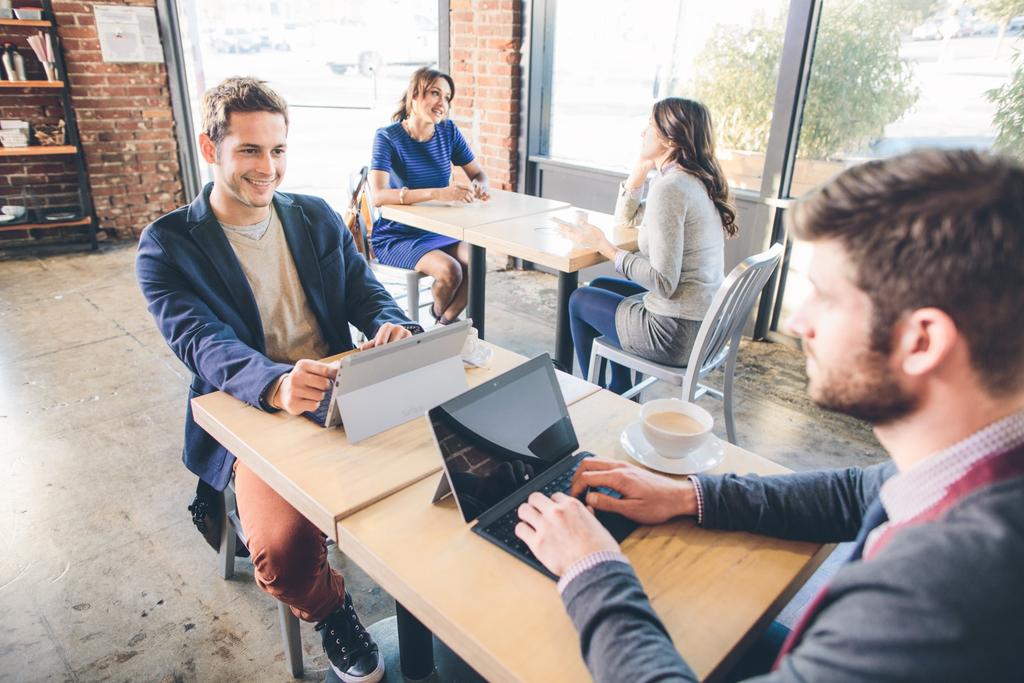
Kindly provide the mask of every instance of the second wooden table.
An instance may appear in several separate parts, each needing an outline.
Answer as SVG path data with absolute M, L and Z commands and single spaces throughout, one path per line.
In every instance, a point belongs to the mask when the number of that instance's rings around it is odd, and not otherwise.
M 573 366 L 573 347 L 568 317 L 568 300 L 578 286 L 579 270 L 604 262 L 605 258 L 595 248 L 579 246 L 560 235 L 556 219 L 571 223 L 575 221 L 576 208 L 565 208 L 469 228 L 464 233 L 464 239 L 476 249 L 490 249 L 551 268 L 558 272 L 558 293 L 556 307 L 555 357 L 570 373 Z M 613 215 L 593 211 L 587 213 L 589 222 L 601 229 L 612 244 L 627 251 L 636 251 L 638 234 L 637 229 L 618 227 Z

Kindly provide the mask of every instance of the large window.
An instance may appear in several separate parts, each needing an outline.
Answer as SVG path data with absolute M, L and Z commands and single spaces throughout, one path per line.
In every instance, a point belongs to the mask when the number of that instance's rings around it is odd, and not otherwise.
M 811 66 L 790 196 L 797 197 L 849 166 L 871 159 L 889 156 L 922 147 L 998 149 L 1024 157 L 1024 62 L 1020 56 L 1024 43 L 1024 0 L 972 3 L 918 0 L 825 0 Z M 805 276 L 809 255 L 808 247 L 798 242 L 793 245 L 782 308 L 782 321 L 806 294 L 809 286 Z
M 557 0 L 553 46 L 550 128 L 545 155 L 616 170 L 630 167 L 639 149 L 640 136 L 655 100 L 674 95 L 698 99 L 709 106 L 718 133 L 720 159 L 732 186 L 760 190 L 788 4 L 783 0 L 723 0 L 712 4 L 701 0 L 651 0 L 641 3 L 595 3 L 584 0 Z
M 345 206 L 349 173 L 369 162 L 374 131 L 388 123 L 414 69 L 438 61 L 438 3 L 434 0 L 236 0 L 179 0 L 180 23 L 194 127 L 199 130 L 198 100 L 203 91 L 230 75 L 250 75 L 264 79 L 287 99 L 290 109 L 288 169 L 281 189 L 322 196 L 338 208 Z M 203 168 L 204 181 L 209 179 L 209 168 Z
M 529 190 L 553 198 L 572 197 L 575 204 L 595 195 L 614 197 L 614 185 L 633 162 L 653 101 L 672 94 L 697 99 L 709 106 L 715 124 L 719 157 L 732 188 L 755 191 L 733 194 L 739 215 L 740 237 L 726 244 L 726 262 L 735 263 L 785 235 L 785 224 L 771 207 L 798 197 L 851 165 L 924 147 L 994 149 L 1024 158 L 1024 0 L 647 0 L 641 3 L 595 3 L 584 0 L 536 0 L 531 35 L 533 53 L 545 55 L 545 68 L 531 67 L 531 135 L 525 176 Z M 781 287 L 760 305 L 756 334 L 777 328 L 807 291 L 806 270 L 809 254 L 804 244 L 796 243 L 787 251 Z
M 1024 3 L 1003 0 L 983 2 L 908 0 L 826 0 L 823 6 L 806 98 L 791 196 L 797 196 L 846 167 L 871 158 L 884 157 L 922 147 L 989 149 L 995 145 L 1023 154 L 1024 62 L 1014 61 L 1023 46 L 1024 17 Z

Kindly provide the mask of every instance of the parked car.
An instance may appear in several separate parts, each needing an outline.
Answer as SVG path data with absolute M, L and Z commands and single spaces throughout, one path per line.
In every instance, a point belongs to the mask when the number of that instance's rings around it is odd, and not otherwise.
M 251 53 L 262 49 L 261 38 L 246 28 L 234 27 L 229 27 L 212 36 L 212 46 L 217 52 L 238 53 Z
M 980 17 L 971 17 L 963 22 L 957 32 L 955 37 L 993 36 L 997 34 L 999 26 L 995 23 L 987 21 Z
M 433 64 L 438 61 L 438 28 L 435 20 L 421 15 L 412 15 L 405 18 L 391 17 L 387 22 L 339 24 L 338 34 L 331 44 L 331 52 L 326 65 L 335 73 L 341 75 L 351 72 L 356 72 L 365 77 L 378 72 L 386 65 L 400 65 L 419 66 Z M 380 29 L 386 26 L 386 32 Z
M 911 37 L 914 41 L 937 40 L 943 38 L 942 30 L 943 20 L 933 18 L 927 20 L 912 30 Z

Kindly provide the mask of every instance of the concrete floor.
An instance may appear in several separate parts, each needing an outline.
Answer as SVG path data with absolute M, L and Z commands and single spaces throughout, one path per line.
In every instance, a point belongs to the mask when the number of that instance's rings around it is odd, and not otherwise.
M 3 483 L 0 518 L 0 609 L 5 627 L 0 638 L 0 681 L 70 680 L 181 681 L 287 680 L 274 603 L 253 584 L 251 564 L 238 560 L 235 579 L 222 582 L 215 573 L 215 556 L 195 531 L 186 510 L 196 482 L 180 463 L 187 372 L 165 346 L 148 314 L 133 278 L 134 245 L 104 245 L 98 253 L 65 248 L 0 249 L 0 471 Z M 878 462 L 884 455 L 864 424 L 818 411 L 805 399 L 802 355 L 781 344 L 747 343 L 740 354 L 736 409 L 740 444 L 794 469 Z M 551 349 L 556 278 L 539 272 L 499 272 L 492 268 L 488 280 L 488 339 L 528 355 Z M 333 551 L 332 563 L 343 569 L 355 602 L 366 624 L 393 614 L 393 601 L 347 559 Z M 327 663 L 311 625 L 302 626 L 307 680 L 320 680 Z M 703 404 L 722 420 L 718 403 L 708 398 Z

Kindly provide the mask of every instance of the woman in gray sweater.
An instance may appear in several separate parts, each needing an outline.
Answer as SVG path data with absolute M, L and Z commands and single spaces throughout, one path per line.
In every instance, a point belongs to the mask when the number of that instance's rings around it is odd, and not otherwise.
M 736 234 L 735 212 L 730 201 L 727 183 L 715 155 L 710 115 L 704 104 L 672 96 L 656 103 L 642 138 L 640 156 L 628 179 L 621 186 L 614 213 L 620 224 L 639 228 L 638 253 L 621 251 L 609 242 L 601 230 L 582 220 L 575 224 L 561 223 L 562 234 L 574 241 L 598 249 L 627 279 L 600 277 L 573 293 L 569 303 L 570 324 L 578 360 L 585 377 L 594 338 L 602 335 L 625 350 L 662 364 L 682 366 L 687 363 L 698 329 L 723 278 L 724 237 Z M 628 370 L 612 363 L 610 389 L 621 394 L 631 386 Z M 644 197 L 643 187 L 650 172 L 655 171 Z

